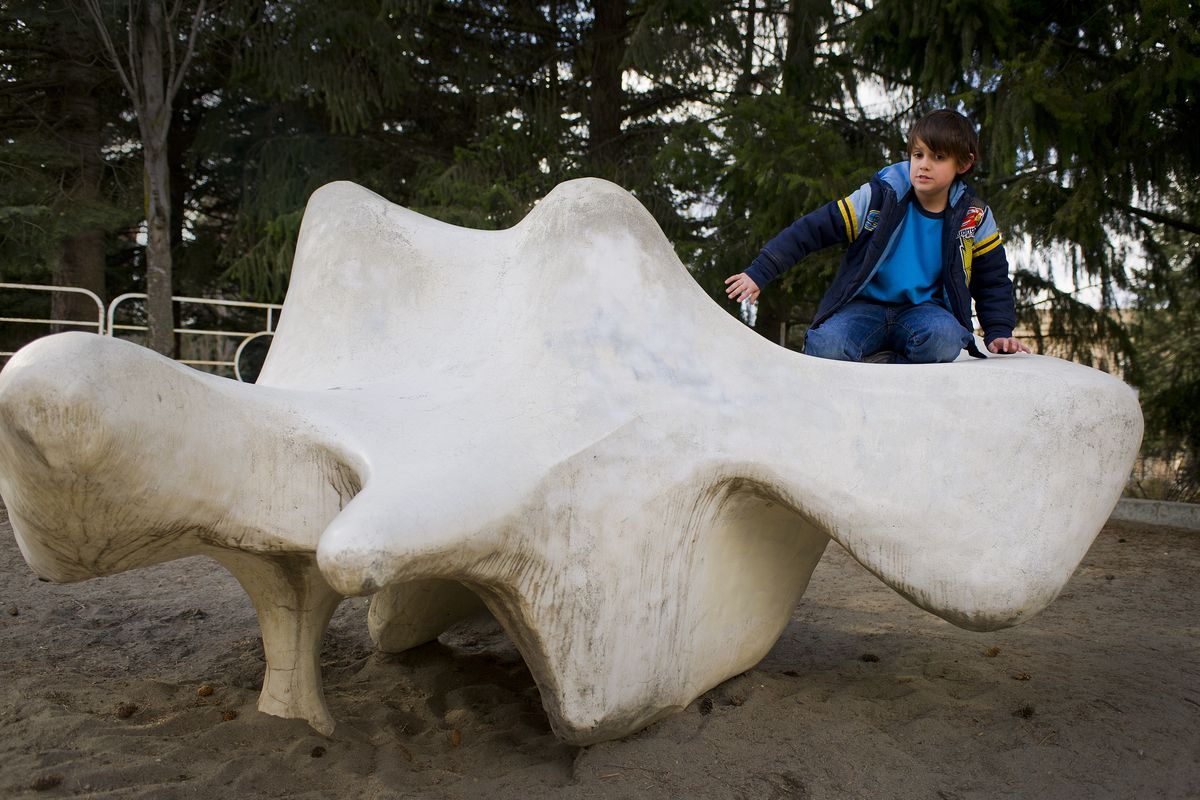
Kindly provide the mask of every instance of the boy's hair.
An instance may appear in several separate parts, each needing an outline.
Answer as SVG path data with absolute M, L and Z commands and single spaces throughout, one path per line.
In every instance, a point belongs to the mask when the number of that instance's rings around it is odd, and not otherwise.
M 918 139 L 935 153 L 943 153 L 956 158 L 960 166 L 970 164 L 969 173 L 978 157 L 978 139 L 973 126 L 965 116 L 949 109 L 939 109 L 925 115 L 910 130 L 908 138 L 908 152 L 911 153 L 915 148 Z

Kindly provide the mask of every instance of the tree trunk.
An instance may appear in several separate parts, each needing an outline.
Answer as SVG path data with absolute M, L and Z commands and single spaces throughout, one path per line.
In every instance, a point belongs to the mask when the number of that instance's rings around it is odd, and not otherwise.
M 594 0 L 595 17 L 592 32 L 592 61 L 590 73 L 589 132 L 589 154 L 594 176 L 616 179 L 616 166 L 619 159 L 617 144 L 624 115 L 624 103 L 621 65 L 626 45 L 626 0 Z
M 76 16 L 59 15 L 51 34 L 51 44 L 56 53 L 52 69 L 52 82 L 59 90 L 52 99 L 50 117 L 56 128 L 55 132 L 75 162 L 75 167 L 65 173 L 64 201 L 57 210 L 60 221 L 57 227 L 64 232 L 59 242 L 59 256 L 54 264 L 53 281 L 55 285 L 83 288 L 95 293 L 103 304 L 106 300 L 105 273 L 105 238 L 103 229 L 96 227 L 82 229 L 75 222 L 88 207 L 100 202 L 104 166 L 102 154 L 102 122 L 99 109 L 96 73 L 84 59 L 91 48 L 86 31 Z M 95 302 L 84 295 L 73 293 L 52 293 L 51 316 L 56 319 L 98 322 L 100 312 Z M 71 326 L 57 326 L 56 330 L 100 330 Z
M 828 13 L 829 5 L 828 0 L 790 0 L 787 19 L 787 35 L 783 73 L 783 94 L 788 97 L 799 98 L 808 98 L 813 69 L 813 56 L 824 14 Z
M 756 0 L 749 0 L 746 16 L 746 24 L 744 38 L 742 43 L 743 47 L 739 62 L 738 73 L 735 89 L 735 94 L 740 95 L 750 94 L 754 81 L 754 58 L 756 43 L 757 9 Z
M 143 141 L 145 169 L 144 174 L 147 230 L 146 269 L 147 312 L 149 328 L 148 345 L 157 352 L 170 356 L 175 355 L 175 344 L 172 300 L 171 211 L 170 172 L 167 145 L 167 133 L 171 119 L 171 107 L 166 92 L 162 44 L 167 34 L 160 2 L 147 2 L 141 40 L 142 73 L 144 90 L 143 111 L 139 118 Z
M 172 294 L 172 259 L 170 245 L 169 171 L 165 151 L 152 152 L 148 149 L 145 157 L 146 163 L 145 180 L 147 201 L 146 208 L 147 232 L 146 265 L 146 284 L 149 337 L 148 345 L 157 352 L 173 357 L 175 348 Z
M 82 288 L 92 292 L 99 300 L 100 306 L 90 297 L 77 293 L 56 292 L 52 295 L 51 315 L 54 319 L 96 323 L 88 326 L 72 325 L 54 326 L 56 331 L 85 331 L 101 333 L 103 307 L 107 302 L 105 282 L 105 236 L 103 231 L 94 229 L 73 234 L 64 238 L 60 244 L 58 259 L 54 267 L 53 284 L 58 286 Z

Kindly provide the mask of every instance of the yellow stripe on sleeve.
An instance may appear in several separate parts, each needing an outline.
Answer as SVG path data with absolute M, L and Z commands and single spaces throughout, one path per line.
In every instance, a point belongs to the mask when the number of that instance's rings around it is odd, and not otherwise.
M 977 242 L 973 248 L 973 256 L 978 257 L 983 255 L 999 246 L 1001 242 L 999 231 L 981 242 Z
M 851 223 L 851 241 L 856 240 L 859 228 L 855 210 L 851 197 L 847 197 L 843 202 L 844 202 L 849 212 Z
M 855 228 L 852 227 L 850 213 L 847 212 L 847 204 L 844 198 L 837 201 L 838 208 L 843 218 L 846 229 L 848 241 L 853 242 Z

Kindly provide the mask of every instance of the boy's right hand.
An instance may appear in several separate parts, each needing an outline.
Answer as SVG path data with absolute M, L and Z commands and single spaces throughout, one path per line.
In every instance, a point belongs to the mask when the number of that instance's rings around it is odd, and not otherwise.
M 728 277 L 725 281 L 727 297 L 738 302 L 748 300 L 752 302 L 757 300 L 761 290 L 757 285 L 745 272 Z

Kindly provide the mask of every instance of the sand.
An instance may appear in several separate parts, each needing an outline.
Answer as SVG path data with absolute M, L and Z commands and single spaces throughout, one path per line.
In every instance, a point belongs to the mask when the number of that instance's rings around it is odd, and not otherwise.
M 211 560 L 196 558 L 70 586 L 41 582 L 28 570 L 0 511 L 0 797 L 199 798 L 720 798 L 1200 798 L 1200 534 L 1110 522 L 1059 599 L 1033 621 L 990 635 L 961 631 L 908 604 L 832 544 L 784 635 L 759 666 L 717 687 L 682 712 L 626 739 L 582 748 L 563 745 L 550 732 L 536 687 L 512 644 L 489 616 L 463 623 L 437 642 L 397 656 L 375 654 L 366 634 L 366 599 L 346 600 L 332 622 L 323 653 L 326 695 L 339 727 L 328 739 L 298 721 L 267 717 L 254 710 L 262 673 L 261 645 L 251 604 L 232 578 Z

